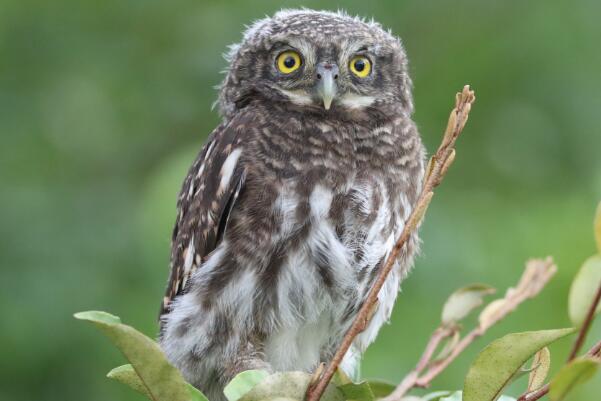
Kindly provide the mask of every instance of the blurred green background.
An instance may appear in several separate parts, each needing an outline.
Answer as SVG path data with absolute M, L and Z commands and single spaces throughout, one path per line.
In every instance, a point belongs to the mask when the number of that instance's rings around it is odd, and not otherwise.
M 157 332 L 156 316 L 167 276 L 170 231 L 174 220 L 176 195 L 189 163 L 219 119 L 211 108 L 225 63 L 221 56 L 227 45 L 240 40 L 243 25 L 283 7 L 343 8 L 352 13 L 377 19 L 403 39 L 409 55 L 415 87 L 416 119 L 430 152 L 437 146 L 456 92 L 466 83 L 473 85 L 478 98 L 464 136 L 459 140 L 457 161 L 436 196 L 423 227 L 423 252 L 398 301 L 392 321 L 365 355 L 364 375 L 397 381 L 414 365 L 439 317 L 441 305 L 452 290 L 470 282 L 487 282 L 502 290 L 517 281 L 527 257 L 553 255 L 561 270 L 546 290 L 492 330 L 434 382 L 435 389 L 458 389 L 475 353 L 493 339 L 508 332 L 569 326 L 565 305 L 570 281 L 584 259 L 595 252 L 591 226 L 595 207 L 601 196 L 601 2 L 595 0 L 569 1 L 346 1 L 274 1 L 232 2 L 107 0 L 103 1 L 41 1 L 3 0 L 0 4 L 0 400 L 142 400 L 140 396 L 103 377 L 109 369 L 124 362 L 122 357 L 99 333 L 72 318 L 72 312 L 91 309 L 108 310 L 152 336 Z M 582 401 L 598 401 L 601 380 L 598 376 L 571 398 Z M 554 371 L 564 361 L 570 342 L 565 340 L 553 347 Z M 601 323 L 597 322 L 587 343 L 601 337 Z M 515 395 L 525 386 L 523 382 L 511 389 Z

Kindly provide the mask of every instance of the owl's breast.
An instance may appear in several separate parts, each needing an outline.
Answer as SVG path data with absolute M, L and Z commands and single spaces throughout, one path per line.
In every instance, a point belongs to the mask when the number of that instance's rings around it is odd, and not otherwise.
M 393 246 L 395 237 L 402 227 L 402 215 L 395 208 L 400 201 L 389 193 L 384 180 L 374 177 L 354 178 L 344 187 L 328 186 L 323 182 L 317 184 L 309 191 L 304 188 L 297 188 L 299 182 L 291 181 L 282 187 L 275 203 L 275 220 L 280 222 L 277 237 L 281 243 L 276 247 L 286 250 L 278 282 L 278 328 L 267 341 L 265 351 L 272 364 L 277 368 L 286 369 L 291 360 L 294 366 L 312 368 L 328 350 L 328 344 L 337 344 L 351 323 L 367 294 L 382 262 Z M 362 341 L 367 344 L 357 346 L 361 350 L 374 338 L 379 328 L 389 317 L 398 289 L 400 274 L 397 270 L 390 277 L 380 296 L 380 308 Z
M 231 214 L 224 241 L 257 279 L 253 307 L 254 325 L 264 339 L 264 356 L 275 370 L 312 369 L 319 361 L 327 360 L 350 326 L 411 211 L 420 174 L 420 143 L 398 136 L 392 125 L 369 132 L 348 124 L 334 124 L 286 115 L 262 121 L 263 126 L 252 130 L 240 159 L 246 170 L 245 185 Z M 368 328 L 355 342 L 355 350 L 362 351 L 372 342 L 382 324 L 389 319 L 403 273 L 409 269 L 417 237 L 405 250 L 379 294 L 379 305 Z

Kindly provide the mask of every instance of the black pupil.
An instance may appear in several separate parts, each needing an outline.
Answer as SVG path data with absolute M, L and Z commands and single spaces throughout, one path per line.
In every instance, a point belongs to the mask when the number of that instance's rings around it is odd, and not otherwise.
M 289 68 L 293 68 L 295 66 L 296 62 L 295 58 L 291 56 L 287 56 L 284 61 L 284 63 L 285 67 Z
M 366 65 L 364 60 L 356 60 L 354 64 L 356 71 L 361 72 L 366 68 Z

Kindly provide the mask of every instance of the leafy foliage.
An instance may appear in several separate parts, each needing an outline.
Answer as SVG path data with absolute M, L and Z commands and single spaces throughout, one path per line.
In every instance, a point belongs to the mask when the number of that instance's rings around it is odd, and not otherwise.
M 242 372 L 235 377 L 224 389 L 224 393 L 228 401 L 237 401 L 244 395 L 254 388 L 258 384 L 266 378 L 269 374 L 268 372 L 261 370 L 251 370 Z
M 532 360 L 532 365 L 531 370 L 529 376 L 527 390 L 529 392 L 537 390 L 543 386 L 549 371 L 551 363 L 551 355 L 548 347 L 544 347 L 539 351 L 537 352 Z
M 463 399 L 462 397 L 463 395 L 461 391 L 458 391 L 446 397 L 438 399 L 440 400 L 438 401 L 462 401 Z M 498 399 L 498 401 L 515 401 L 515 398 L 510 397 L 505 395 L 501 395 Z
M 573 333 L 574 329 L 566 329 L 548 330 L 509 334 L 489 344 L 477 357 L 471 366 L 465 379 L 463 401 L 493 401 L 498 398 L 514 376 L 521 368 L 527 360 L 544 347 L 561 338 Z
M 550 384 L 549 397 L 554 401 L 559 401 L 564 399 L 569 393 L 573 389 L 578 385 L 583 383 L 590 379 L 597 371 L 601 362 L 598 358 L 584 357 L 582 358 L 578 358 L 563 367 L 553 379 Z
M 360 383 L 349 383 L 338 386 L 339 389 L 347 400 L 354 400 L 371 401 L 375 400 L 375 396 L 370 384 L 370 383 L 364 381 Z
M 105 334 L 120 350 L 132 366 L 140 380 L 135 386 L 137 390 L 140 386 L 144 388 L 143 392 L 153 401 L 190 401 L 190 395 L 187 384 L 177 369 L 168 363 L 162 351 L 156 342 L 129 326 L 122 324 L 120 318 L 104 312 L 90 311 L 75 314 L 75 318 L 91 322 Z M 123 370 L 115 374 L 124 376 Z
M 107 375 L 107 377 L 122 383 L 150 399 L 153 397 L 134 369 L 130 364 L 125 365 L 112 369 Z M 197 389 L 188 383 L 185 384 L 190 394 L 190 401 L 208 401 L 208 399 Z
M 369 380 L 368 382 L 371 389 L 373 393 L 376 398 L 382 398 L 389 395 L 394 390 L 396 386 L 393 384 L 385 381 L 379 380 Z
M 283 372 L 273 374 L 267 377 L 255 386 L 240 399 L 240 401 L 281 400 L 303 400 L 308 386 L 312 379 L 312 375 L 302 372 Z M 329 385 L 322 397 L 322 401 L 344 401 L 345 399 L 340 391 L 333 385 Z
M 483 297 L 495 292 L 494 288 L 484 284 L 472 284 L 455 291 L 447 300 L 443 308 L 441 321 L 442 320 L 443 324 L 451 324 L 459 322 L 469 315 L 470 312 L 483 304 Z
M 138 375 L 130 364 L 126 364 L 115 368 L 110 371 L 107 375 L 107 377 L 115 380 L 129 387 L 150 399 L 153 399 L 152 394 L 148 390 Z

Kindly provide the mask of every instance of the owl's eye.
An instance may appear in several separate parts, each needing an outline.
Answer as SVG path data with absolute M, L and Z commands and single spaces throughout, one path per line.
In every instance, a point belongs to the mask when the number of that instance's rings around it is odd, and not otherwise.
M 277 67 L 280 72 L 285 74 L 289 74 L 299 69 L 302 63 L 300 55 L 294 51 L 285 51 L 278 56 L 276 62 Z
M 356 56 L 351 60 L 350 64 L 350 68 L 353 73 L 358 77 L 362 78 L 366 77 L 370 74 L 371 68 L 371 64 L 370 60 L 366 57 L 362 56 Z

